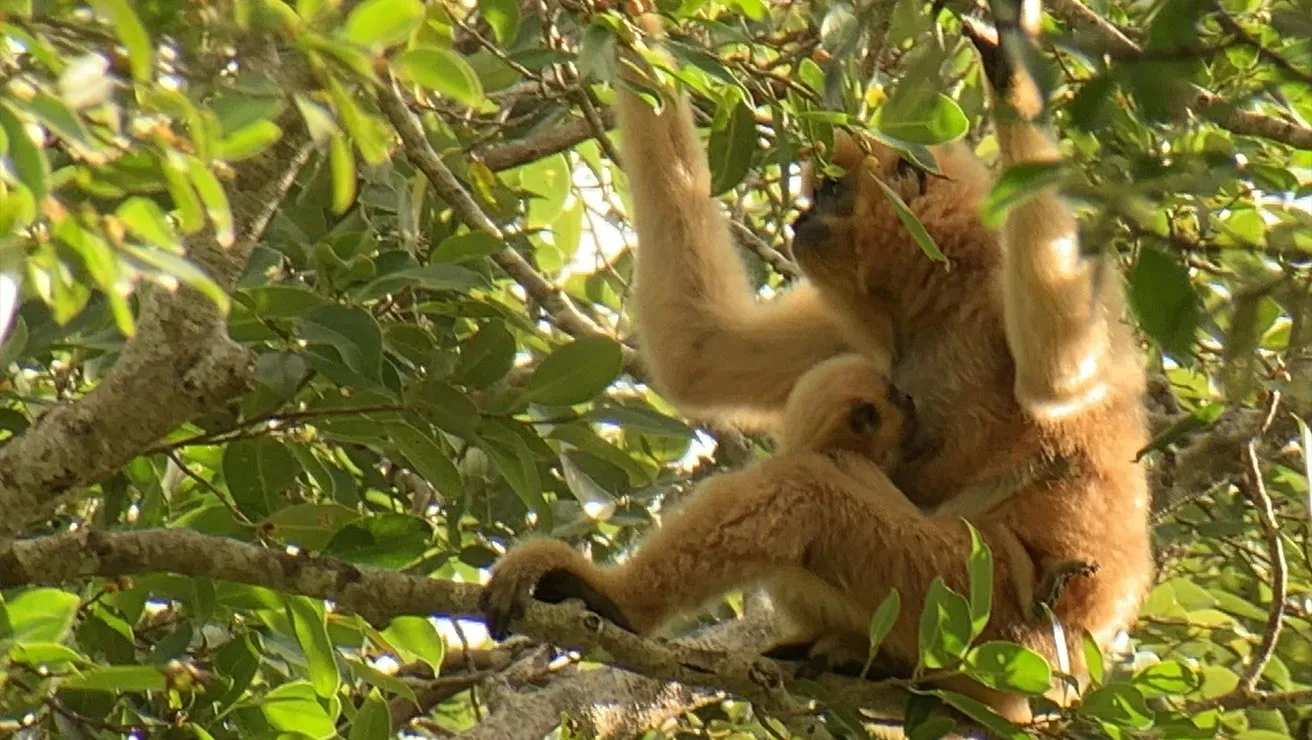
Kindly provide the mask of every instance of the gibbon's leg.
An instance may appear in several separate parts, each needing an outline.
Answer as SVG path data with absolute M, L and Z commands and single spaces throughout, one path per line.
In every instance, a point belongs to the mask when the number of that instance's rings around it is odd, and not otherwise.
M 812 285 L 804 282 L 773 302 L 758 304 L 718 203 L 711 196 L 707 157 L 694 126 L 689 100 L 685 94 L 663 91 L 664 105 L 659 114 L 626 86 L 640 75 L 627 65 L 637 64 L 627 52 L 622 60 L 625 81 L 618 82 L 618 116 L 624 162 L 633 201 L 633 222 L 639 238 L 635 315 L 642 354 L 659 392 L 689 415 L 725 413 L 748 420 L 764 417 L 771 422 L 780 410 L 794 381 L 815 363 L 846 348 Z M 642 86 L 649 89 L 657 83 L 644 79 Z
M 1004 283 L 1006 336 L 1016 364 L 1015 394 L 1021 405 L 1041 419 L 1056 419 L 1077 413 L 1103 400 L 1125 376 L 1122 366 L 1134 353 L 1115 351 L 1112 345 L 1121 341 L 1118 323 L 1122 300 L 1120 285 L 1113 276 L 1097 281 L 1098 259 L 1081 255 L 1077 222 L 1055 186 L 1047 187 L 1011 210 L 1001 233 L 1005 256 Z M 1003 166 L 1060 162 L 1063 158 L 1054 134 L 1039 121 L 1043 107 L 1038 86 L 1026 70 L 1013 67 L 1008 51 L 997 45 L 997 36 L 974 20 L 964 24 L 982 57 L 994 93 L 998 141 Z M 1023 26 L 1037 22 L 1037 4 L 1026 1 Z M 1007 41 L 1030 43 L 1012 30 Z
M 939 575 L 958 593 L 967 593 L 966 561 L 970 550 L 970 535 L 962 521 L 934 519 L 923 514 L 885 478 L 877 489 L 842 472 L 825 453 L 801 453 L 765 460 L 749 469 L 713 477 L 622 564 L 600 569 L 563 542 L 537 539 L 512 550 L 495 566 L 482 603 L 491 635 L 502 636 L 530 598 L 556 602 L 579 597 L 594 611 L 635 632 L 649 635 L 678 614 L 692 611 L 726 591 L 764 581 L 774 585 L 791 579 L 805 587 L 849 596 L 844 608 L 804 609 L 803 619 L 830 619 L 832 624 L 811 624 L 818 638 L 828 632 L 865 635 L 874 608 L 896 587 L 904 604 L 900 617 L 880 651 L 899 665 L 914 665 L 917 655 L 919 611 L 932 580 Z M 995 574 L 992 630 L 1024 621 L 1016 583 L 1033 583 L 1032 567 L 1009 541 L 1010 532 L 986 521 L 977 524 L 994 553 Z

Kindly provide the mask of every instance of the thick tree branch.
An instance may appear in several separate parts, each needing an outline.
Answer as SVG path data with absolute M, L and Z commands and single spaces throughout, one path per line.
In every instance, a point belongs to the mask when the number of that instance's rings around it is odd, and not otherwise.
M 141 308 L 134 337 L 128 341 L 110 373 L 84 397 L 55 407 L 0 451 L 0 540 L 49 517 L 60 503 L 78 489 L 101 481 L 181 423 L 246 391 L 254 373 L 253 353 L 227 338 L 224 316 L 210 299 L 188 287 L 172 290 L 144 284 L 139 291 Z M 284 139 L 263 155 L 237 164 L 230 198 L 237 241 L 231 245 L 221 245 L 210 228 L 186 239 L 187 256 L 227 291 L 231 289 L 310 151 L 303 128 L 295 121 L 286 122 Z
M 568 150 L 582 142 L 596 137 L 596 129 L 593 122 L 585 119 L 575 119 L 566 123 L 552 126 L 549 130 L 534 136 L 509 142 L 490 148 L 478 156 L 484 164 L 495 172 L 527 164 Z M 599 109 L 597 113 L 600 124 L 607 130 L 615 126 L 615 112 L 610 109 Z
M 39 584 L 59 584 L 90 576 L 113 577 L 132 574 L 165 572 L 244 583 L 333 601 L 340 609 L 352 612 L 381 627 L 397 615 L 473 616 L 481 587 L 351 564 L 332 558 L 296 554 L 184 529 L 154 529 L 118 532 L 80 531 L 13 541 L 0 550 L 0 588 Z M 581 650 L 585 657 L 662 681 L 726 691 L 754 702 L 765 710 L 802 724 L 812 720 L 786 689 L 790 668 L 747 651 L 731 651 L 690 641 L 672 642 L 645 639 L 607 623 L 576 605 L 551 605 L 532 602 L 517 631 L 543 642 Z M 906 694 L 890 685 L 838 676 L 823 676 L 817 681 L 823 690 L 847 703 L 885 712 L 901 704 Z M 817 724 L 806 731 L 814 733 L 824 729 Z
M 1223 98 L 1209 91 L 1197 89 L 1187 106 L 1212 117 L 1218 125 L 1234 133 L 1270 139 L 1301 149 L 1312 149 L 1312 129 L 1265 114 L 1238 109 Z M 1132 59 L 1143 55 L 1143 49 L 1108 21 L 1077 0 L 1049 0 L 1045 4 L 1051 13 L 1078 30 L 1082 30 L 1094 37 L 1106 50 L 1114 55 Z

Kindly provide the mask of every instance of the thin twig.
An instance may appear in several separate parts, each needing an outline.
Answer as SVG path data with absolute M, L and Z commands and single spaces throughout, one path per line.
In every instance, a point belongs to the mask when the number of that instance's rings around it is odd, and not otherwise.
M 394 79 L 389 75 L 377 89 L 379 107 L 401 137 L 408 158 L 425 176 L 433 186 L 437 194 L 449 204 L 459 219 L 468 227 L 504 242 L 507 235 L 487 215 L 433 149 L 420 123 L 407 106 Z M 490 256 L 494 262 L 517 282 L 532 299 L 542 306 L 555 324 L 568 334 L 577 337 L 614 337 L 582 313 L 562 290 L 536 271 L 528 261 L 511 247 L 507 246 Z M 636 351 L 622 345 L 625 368 L 631 373 L 640 375 L 642 366 Z
M 1280 395 L 1277 391 L 1272 398 L 1269 413 L 1260 433 L 1252 438 L 1245 447 L 1247 485 L 1243 486 L 1243 490 L 1257 508 L 1259 518 L 1263 526 L 1270 558 L 1272 597 L 1266 628 L 1262 640 L 1245 670 L 1235 691 L 1250 694 L 1256 690 L 1257 683 L 1274 653 L 1283 622 L 1284 612 L 1288 591 L 1288 567 L 1273 504 L 1264 484 L 1257 447 L 1263 432 L 1269 427 L 1280 401 Z

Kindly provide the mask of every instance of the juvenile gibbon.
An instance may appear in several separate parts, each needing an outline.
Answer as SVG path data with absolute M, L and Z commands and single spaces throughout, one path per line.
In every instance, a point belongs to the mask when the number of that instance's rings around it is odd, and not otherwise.
M 828 459 L 856 490 L 878 490 L 890 485 L 886 473 L 894 470 L 905 456 L 914 426 L 914 401 L 891 384 L 887 365 L 858 354 L 850 353 L 828 358 L 802 374 L 786 401 L 777 455 L 813 453 Z M 660 542 L 661 537 L 680 537 L 676 531 L 714 516 L 700 510 L 698 502 L 709 499 L 704 487 L 733 485 L 718 475 L 703 483 L 689 498 L 690 504 L 671 515 L 634 556 L 622 564 L 600 569 L 564 542 L 547 538 L 530 539 L 513 550 L 525 565 L 514 573 L 527 579 L 513 588 L 505 587 L 505 579 L 511 576 L 500 564 L 495 572 L 501 588 L 484 590 L 483 606 L 491 635 L 502 637 L 508 632 L 509 623 L 523 614 L 525 591 L 532 589 L 536 599 L 555 603 L 570 598 L 582 598 L 594 611 L 627 629 L 649 633 L 678 614 L 674 611 L 646 618 L 634 605 L 637 596 L 623 593 L 628 584 L 639 586 L 643 580 L 633 572 L 645 568 L 645 553 L 658 553 L 665 549 Z M 816 621 L 807 617 L 811 595 L 790 587 L 787 578 L 780 579 L 778 594 L 771 589 L 778 606 L 792 617 L 807 624 Z M 797 639 L 802 644 L 813 641 L 817 630 L 822 631 L 829 620 L 823 620 Z M 707 599 L 723 591 L 710 589 Z M 509 600 L 498 604 L 498 596 Z
M 971 540 L 963 516 L 979 530 L 994 555 L 994 607 L 983 638 L 1019 641 L 1056 661 L 1053 625 L 1031 613 L 1039 575 L 1072 562 L 1096 564 L 1096 573 L 1069 581 L 1053 609 L 1065 630 L 1071 672 L 1083 678 L 1082 631 L 1104 646 L 1133 620 L 1151 578 L 1147 483 L 1135 455 L 1146 442 L 1141 351 L 1123 317 L 1123 292 L 1115 276 L 1095 281 L 1098 259 L 1081 254 L 1075 217 L 1052 186 L 1011 208 L 999 234 L 980 223 L 980 203 L 991 184 L 986 167 L 960 142 L 933 150 L 941 176 L 925 176 L 887 146 L 839 137 L 832 158 L 846 173 L 838 181 L 811 175 L 812 206 L 796 223 L 793 250 L 806 279 L 778 299 L 757 303 L 718 204 L 710 196 L 710 173 L 685 95 L 669 91 L 659 112 L 622 84 L 618 99 L 619 122 L 639 244 L 635 311 L 643 356 L 657 390 L 690 416 L 780 432 L 790 393 L 810 369 L 850 351 L 891 363 L 892 382 L 915 398 L 916 443 L 885 473 L 872 463 L 855 479 L 837 457 L 803 446 L 709 480 L 621 566 L 602 572 L 564 543 L 540 539 L 515 547 L 500 560 L 485 591 L 485 611 L 495 633 L 502 633 L 528 599 L 582 598 L 595 612 L 642 634 L 728 590 L 764 582 L 790 606 L 805 607 L 812 642 L 863 645 L 874 608 L 896 587 L 904 605 L 875 662 L 884 672 L 908 673 L 917 663 L 919 609 L 934 578 L 965 594 Z M 1062 155 L 1053 134 L 1022 106 L 1019 115 L 997 116 L 996 134 L 1002 166 L 1058 161 Z M 876 179 L 895 190 L 928 230 L 952 267 L 928 259 L 906 231 Z M 1031 717 L 1025 698 L 957 684 L 1017 722 Z M 998 100 L 1007 104 L 1009 73 L 996 57 L 985 61 Z

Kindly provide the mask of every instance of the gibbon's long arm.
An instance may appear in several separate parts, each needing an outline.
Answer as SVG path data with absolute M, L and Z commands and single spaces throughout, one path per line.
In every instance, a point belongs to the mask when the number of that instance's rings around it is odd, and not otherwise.
M 744 267 L 734 249 L 726 218 L 710 195 L 710 174 L 704 149 L 699 141 L 686 94 L 668 92 L 660 114 L 620 81 L 618 113 L 622 149 L 633 200 L 633 221 L 638 237 L 636 320 L 641 351 L 659 392 L 691 415 L 777 416 L 795 380 L 814 364 L 845 349 L 813 288 L 805 283 L 765 305 L 755 301 Z M 637 73 L 630 69 L 623 74 L 631 80 Z
M 1082 256 L 1076 220 L 1055 186 L 1046 187 L 1010 211 L 1002 231 L 1006 335 L 1016 366 L 1015 393 L 1020 404 L 1040 419 L 1057 419 L 1078 413 L 1101 402 L 1124 375 L 1115 365 L 1122 360 L 1111 352 L 1123 297 L 1116 279 L 1097 280 L 1098 259 Z M 1027 69 L 1014 67 L 1009 51 L 1001 47 L 994 32 L 971 19 L 963 25 L 980 52 L 993 92 L 997 133 L 1002 166 L 1057 164 L 1063 159 L 1056 137 L 1039 119 L 1044 106 L 1038 86 Z M 1017 0 L 1007 11 L 1016 13 L 1020 27 L 1008 31 L 1014 44 L 1028 44 L 1037 27 L 1039 8 L 1034 0 Z

